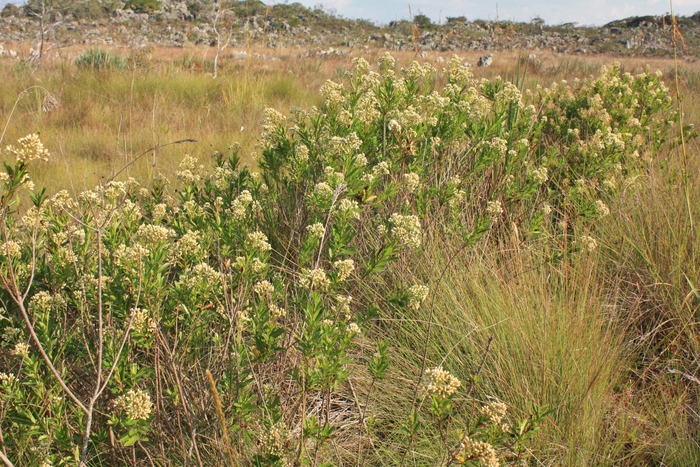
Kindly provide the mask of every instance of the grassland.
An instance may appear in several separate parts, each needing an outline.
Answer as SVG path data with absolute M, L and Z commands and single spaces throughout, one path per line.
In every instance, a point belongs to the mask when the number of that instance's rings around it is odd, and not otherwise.
M 256 144 L 264 109 L 270 106 L 287 114 L 291 108 L 317 106 L 323 102 L 317 92 L 326 79 L 337 79 L 351 67 L 350 58 L 360 55 L 375 63 L 380 50 L 360 52 L 347 49 L 345 57 L 303 58 L 300 49 L 243 49 L 226 52 L 220 79 L 212 79 L 214 51 L 210 48 L 125 50 L 120 48 L 103 50 L 121 58 L 120 67 L 108 67 L 102 70 L 74 65 L 80 56 L 91 49 L 67 46 L 56 54 L 40 69 L 8 59 L 0 61 L 0 76 L 4 84 L 0 101 L 4 125 L 8 123 L 4 141 L 14 141 L 29 130 L 40 133 L 54 155 L 50 165 L 37 174 L 38 181 L 53 190 L 68 188 L 74 193 L 93 186 L 147 152 L 127 173 L 141 180 L 150 180 L 157 172 L 171 177 L 183 153 L 191 154 L 204 162 L 213 152 L 226 150 L 235 141 L 243 146 L 242 156 L 247 163 L 256 163 Z M 556 80 L 582 78 L 595 73 L 602 66 L 620 60 L 625 71 L 636 72 L 647 66 L 671 76 L 674 63 L 669 59 L 594 57 L 572 57 L 545 52 L 526 70 L 516 52 L 496 55 L 492 68 L 475 70 L 477 78 L 514 77 L 520 72 L 526 76 L 525 86 L 547 85 Z M 451 53 L 430 53 L 421 58 L 412 53 L 396 53 L 400 66 L 406 66 L 414 59 L 431 62 L 439 69 L 451 57 Z M 689 63 L 680 70 L 685 93 L 691 99 L 698 80 L 697 64 Z M 42 110 L 47 91 L 56 97 L 58 106 L 49 113 Z M 197 139 L 196 143 L 148 149 L 185 139 Z M 479 53 L 469 52 L 461 55 L 467 63 L 476 64 Z M 698 121 L 697 106 L 690 104 L 687 109 L 689 120 Z M 10 120 L 10 114 L 17 99 L 26 90 L 30 90 L 19 102 Z M 52 183 L 42 183 L 45 175 Z
M 692 139 L 683 145 L 645 143 L 647 156 L 618 191 L 604 199 L 610 215 L 575 221 L 577 198 L 559 200 L 557 222 L 534 228 L 526 221 L 542 198 L 553 201 L 572 181 L 555 175 L 556 161 L 549 161 L 551 186 L 530 200 L 503 194 L 505 214 L 468 242 L 453 230 L 473 228 L 485 205 L 502 187 L 496 167 L 459 180 L 467 195 L 457 215 L 450 204 L 402 194 L 401 182 L 411 149 L 398 147 L 385 190 L 373 195 L 371 183 L 352 193 L 362 213 L 358 224 L 338 220 L 339 248 L 311 245 L 303 232 L 314 220 L 326 220 L 312 185 L 304 196 L 280 188 L 305 184 L 288 180 L 299 166 L 283 164 L 273 157 L 307 137 L 303 132 L 275 134 L 277 146 L 259 141 L 271 136 L 268 106 L 290 116 L 293 108 L 330 107 L 318 91 L 328 78 L 339 82 L 352 74 L 351 57 L 363 56 L 374 65 L 382 54 L 373 50 L 324 59 L 300 58 L 298 50 L 253 50 L 228 52 L 217 80 L 211 77 L 211 49 L 121 51 L 123 65 L 99 70 L 74 64 L 83 50 L 73 49 L 36 70 L 9 60 L 0 61 L 0 116 L 9 121 L 2 145 L 36 131 L 53 156 L 31 175 L 52 194 L 66 188 L 73 196 L 106 180 L 128 165 L 117 180 L 133 177 L 146 187 L 163 176 L 190 180 L 166 196 L 127 193 L 152 221 L 176 229 L 178 241 L 192 232 L 200 232 L 201 251 L 191 257 L 162 255 L 172 264 L 142 277 L 149 310 L 159 309 L 161 329 L 154 338 L 135 333 L 128 365 L 120 369 L 95 417 L 100 423 L 86 458 L 91 465 L 274 465 L 288 457 L 306 465 L 457 465 L 448 448 L 472 426 L 477 408 L 494 400 L 507 402 L 509 423 L 528 418 L 535 406 L 552 410 L 523 441 L 523 452 L 514 458 L 503 453 L 502 464 L 526 459 L 527 465 L 700 465 L 700 394 L 698 309 L 700 305 L 700 219 L 698 141 Z M 294 282 L 320 263 L 334 264 L 334 254 L 368 256 L 370 265 L 389 248 L 371 233 L 382 214 L 416 209 L 423 201 L 429 204 L 420 216 L 424 231 L 420 249 L 409 254 L 398 250 L 380 277 L 358 273 L 348 290 L 368 312 L 359 343 L 338 357 L 332 345 L 317 352 L 336 356 L 351 372 L 315 392 L 294 379 L 312 367 L 305 367 L 305 331 L 316 325 L 320 342 L 332 331 L 309 311 L 330 304 Z M 239 260 L 224 248 L 229 235 L 247 246 L 241 261 L 251 261 L 248 236 L 215 225 L 216 214 L 183 214 L 190 200 L 208 213 L 218 195 L 233 207 L 245 183 L 259 205 L 248 209 L 261 219 L 246 227 L 266 232 L 270 240 L 269 277 L 278 292 L 282 286 L 288 313 L 281 342 L 267 334 L 246 348 L 237 326 L 215 328 L 216 317 L 204 318 L 205 311 L 220 306 L 234 311 L 261 278 L 232 275 L 230 262 Z M 495 56 L 492 68 L 471 70 L 478 79 L 515 81 L 523 92 L 564 80 L 573 85 L 617 60 L 603 56 L 581 58 L 544 54 L 536 62 L 505 52 Z M 43 416 L 60 422 L 21 431 L 32 423 L 15 414 L 0 423 L 0 447 L 18 465 L 38 465 L 38 451 L 55 465 L 75 465 L 67 445 L 78 444 L 80 429 L 55 446 L 44 446 L 38 433 L 63 425 L 54 408 L 33 402 Z M 263 172 L 264 181 L 240 175 L 234 193 L 194 182 L 196 164 L 178 166 L 185 153 L 212 168 L 214 152 L 226 153 L 238 141 L 242 161 Z M 439 417 L 427 398 L 417 405 L 418 384 L 425 369 L 443 366 L 462 382 L 461 395 Z M 143 385 L 151 382 L 158 432 L 150 432 L 136 420 L 122 421 L 109 413 L 120 391 Z M 198 286 L 186 293 L 179 288 L 199 260 L 235 277 L 236 300 L 218 302 Z M 680 63 L 678 91 L 685 124 L 700 122 L 700 65 Z M 677 95 L 673 60 L 619 59 L 622 73 L 660 69 L 671 96 Z M 26 382 L 52 380 L 38 358 L 36 374 L 18 367 L 5 340 L 0 370 L 24 375 Z M 139 237 L 139 222 L 105 228 L 106 249 Z M 248 419 L 267 390 L 280 400 L 269 422 Z M 380 379 L 371 363 L 379 340 L 387 343 L 392 362 Z M 425 284 L 431 289 L 421 306 L 411 307 L 407 284 Z M 270 435 L 281 419 L 288 430 L 288 445 L 274 452 Z M 305 423 L 311 415 L 336 428 L 332 437 Z M 85 246 L 85 271 L 96 274 L 99 256 Z M 451 55 L 438 53 L 417 58 L 442 69 Z M 62 286 L 47 272 L 37 288 L 58 293 Z M 596 237 L 597 249 L 573 247 L 582 233 Z M 205 369 L 215 375 L 223 407 L 206 384 Z M 158 220 L 154 206 L 162 201 L 175 221 Z M 396 68 L 408 67 L 416 55 L 399 52 Z M 511 453 L 517 445 L 492 436 L 490 442 Z M 530 166 L 511 167 L 513 179 L 526 178 Z M 326 168 L 322 164 L 305 174 L 315 181 Z M 113 294 L 113 309 L 134 304 Z M 20 322 L 18 307 L 7 305 L 8 318 Z M 89 317 L 71 318 L 66 311 L 65 323 L 91 323 Z M 49 111 L 43 110 L 49 92 L 59 104 Z M 89 227 L 94 213 L 87 209 L 80 221 Z M 4 413 L 21 404 L 5 398 Z M 438 74 L 433 85 L 440 89 L 448 78 Z M 62 356 L 80 353 L 72 348 L 53 351 Z M 90 392 L 74 381 L 79 399 Z M 132 322 L 110 309 L 116 323 Z M 275 355 L 277 343 L 285 350 L 264 361 L 265 350 Z M 13 262 L 4 260 L 0 272 L 6 276 Z M 436 175 L 435 190 L 450 184 Z M 254 377 L 231 373 L 245 366 Z M 11 439 L 14 433 L 29 433 L 27 440 Z M 362 150 L 383 152 L 368 141 Z M 476 63 L 476 54 L 464 54 L 463 60 Z M 671 126 L 672 139 L 679 135 L 678 123 Z M 198 142 L 164 146 L 187 138 Z M 98 346 L 86 343 L 90 357 Z M 352 170 L 343 176 L 352 187 Z M 260 352 L 246 360 L 238 354 Z M 3 299 L 11 304 L 11 286 Z M 58 249 L 46 263 L 57 262 Z M 459 141 L 448 150 L 458 153 Z

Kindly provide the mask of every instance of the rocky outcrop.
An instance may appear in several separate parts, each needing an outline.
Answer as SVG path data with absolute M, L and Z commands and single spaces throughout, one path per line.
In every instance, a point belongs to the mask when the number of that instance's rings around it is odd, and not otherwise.
M 602 27 L 576 27 L 572 24 L 546 25 L 541 21 L 526 23 L 480 21 L 468 21 L 463 18 L 452 18 L 444 25 L 423 24 L 419 27 L 407 21 L 393 22 L 383 27 L 363 20 L 352 20 L 339 18 L 319 8 L 308 9 L 297 3 L 267 6 L 258 1 L 236 2 L 219 16 L 218 30 L 232 31 L 231 43 L 261 44 L 270 47 L 301 47 L 317 52 L 307 52 L 321 58 L 343 54 L 336 47 L 377 47 L 389 50 L 442 51 L 474 50 L 487 52 L 512 49 L 529 51 L 548 50 L 561 53 L 580 54 L 608 53 L 626 55 L 661 56 L 670 54 L 673 50 L 671 18 L 652 16 L 635 17 L 612 22 Z M 213 22 L 215 3 L 192 0 L 160 0 L 160 10 L 148 13 L 138 13 L 121 7 L 95 18 L 84 17 L 75 6 L 69 11 L 51 11 L 45 22 L 51 24 L 44 39 L 58 44 L 117 45 L 140 47 L 150 44 L 177 47 L 192 45 L 214 45 L 216 40 Z M 6 6 L 0 18 L 0 41 L 10 50 L 10 43 L 37 41 L 40 35 L 37 17 L 24 7 Z M 690 17 L 677 18 L 679 29 L 685 38 L 685 46 L 678 51 L 687 56 L 697 56 L 700 51 L 700 12 Z

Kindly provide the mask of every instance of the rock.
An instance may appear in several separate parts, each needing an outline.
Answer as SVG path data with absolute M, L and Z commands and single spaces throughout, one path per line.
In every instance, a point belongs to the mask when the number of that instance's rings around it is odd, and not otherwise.
M 478 67 L 487 67 L 491 65 L 492 61 L 493 54 L 487 54 L 489 55 L 481 56 L 478 61 L 477 64 Z

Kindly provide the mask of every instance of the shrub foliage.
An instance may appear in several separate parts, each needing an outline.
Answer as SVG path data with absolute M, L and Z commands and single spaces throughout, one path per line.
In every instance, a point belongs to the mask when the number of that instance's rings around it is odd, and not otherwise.
M 379 306 L 406 317 L 428 304 L 430 291 L 423 283 L 389 283 L 386 272 L 397 264 L 409 264 L 428 238 L 461 242 L 466 248 L 519 231 L 528 241 L 546 243 L 553 263 L 596 248 L 596 223 L 620 191 L 632 187 L 676 120 L 666 89 L 656 73 L 622 74 L 617 66 L 604 69 L 600 75 L 572 85 L 563 82 L 523 93 L 516 84 L 499 79 L 476 81 L 456 57 L 440 74 L 427 63 L 396 71 L 393 57 L 384 55 L 376 72 L 361 58 L 341 84 L 329 81 L 320 89 L 326 104 L 286 116 L 268 108 L 260 142 L 259 173 L 240 165 L 236 145 L 226 155 L 218 154 L 211 169 L 186 156 L 174 181 L 158 178 L 149 187 L 139 187 L 134 180 L 112 180 L 72 198 L 66 191 L 47 198 L 42 190 L 26 197 L 32 185 L 28 169 L 48 154 L 34 135 L 5 150 L 13 159 L 2 174 L 0 270 L 1 287 L 0 422 L 4 453 L 17 465 L 133 464 L 134 460 L 161 464 L 260 465 L 403 464 L 408 451 L 426 447 L 421 465 L 495 465 L 522 462 L 529 456 L 528 441 L 547 411 L 538 407 L 520 419 L 506 411 L 506 400 L 476 407 L 470 391 L 444 367 L 426 368 L 415 382 L 415 399 L 401 407 L 401 416 L 385 414 L 371 399 L 377 382 L 390 378 L 391 347 L 382 340 L 382 323 L 375 324 Z M 363 292 L 379 284 L 396 292 L 380 304 Z

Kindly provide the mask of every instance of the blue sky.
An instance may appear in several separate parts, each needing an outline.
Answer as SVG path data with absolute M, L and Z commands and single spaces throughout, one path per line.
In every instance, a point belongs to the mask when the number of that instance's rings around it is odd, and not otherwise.
M 528 21 L 536 16 L 540 16 L 549 24 L 557 24 L 567 22 L 577 22 L 582 25 L 601 25 L 613 20 L 638 15 L 658 15 L 670 11 L 669 0 L 482 0 L 296 0 L 305 5 L 312 7 L 321 4 L 327 9 L 349 18 L 369 19 L 378 23 L 387 23 L 393 20 L 409 18 L 409 5 L 413 14 L 423 13 L 436 22 L 443 20 L 448 16 L 464 16 L 470 19 L 499 19 L 521 21 Z M 674 0 L 674 8 L 677 15 L 690 15 L 700 10 L 700 0 Z M 285 0 L 268 0 L 269 3 L 281 3 Z M 9 0 L 0 0 L 0 5 L 6 4 Z M 286 0 L 291 3 L 295 0 Z
M 601 25 L 613 20 L 638 15 L 659 15 L 670 11 L 669 0 L 485 0 L 321 0 L 325 7 L 334 9 L 340 14 L 347 17 L 368 19 L 384 23 L 392 20 L 408 18 L 410 5 L 412 13 L 422 12 L 436 22 L 448 16 L 464 16 L 470 19 L 494 19 L 498 18 L 506 20 L 527 21 L 539 15 L 549 24 L 557 24 L 567 22 L 577 22 L 582 25 Z M 674 12 L 679 15 L 690 15 L 700 10 L 700 0 L 674 0 Z M 303 4 L 310 6 L 318 4 L 319 0 L 298 0 Z
M 413 14 L 420 12 L 426 15 L 436 23 L 448 16 L 465 16 L 469 19 L 496 19 L 496 10 L 500 19 L 520 21 L 529 21 L 536 16 L 540 16 L 549 24 L 576 22 L 582 25 L 587 24 L 601 25 L 616 19 L 622 19 L 630 16 L 659 15 L 670 11 L 669 0 L 485 0 L 297 0 L 305 6 L 314 6 L 321 3 L 328 9 L 334 9 L 337 13 L 350 18 L 361 18 L 383 23 L 398 19 L 409 19 L 409 4 Z M 677 15 L 690 15 L 700 10 L 700 0 L 675 0 L 672 4 Z

